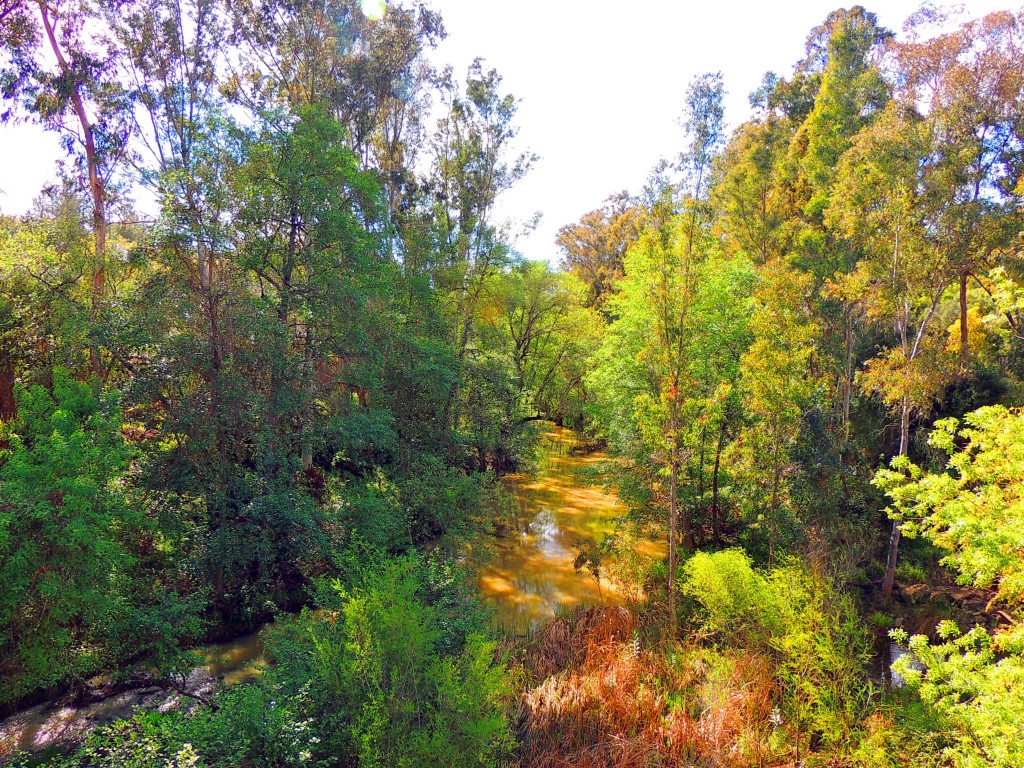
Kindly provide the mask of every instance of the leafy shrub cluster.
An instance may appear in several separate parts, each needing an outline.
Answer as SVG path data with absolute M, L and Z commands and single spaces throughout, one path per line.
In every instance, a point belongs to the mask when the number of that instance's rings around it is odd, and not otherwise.
M 947 419 L 937 422 L 929 437 L 929 445 L 948 458 L 946 466 L 929 472 L 901 456 L 877 473 L 875 482 L 892 498 L 890 514 L 900 522 L 905 535 L 927 539 L 946 554 L 942 562 L 956 572 L 960 583 L 995 590 L 989 608 L 1000 607 L 1005 618 L 1024 607 L 1024 482 L 1024 410 L 995 406 L 979 408 L 961 420 Z M 895 667 L 928 705 L 948 721 L 951 740 L 943 756 L 959 768 L 1010 768 L 1024 763 L 1024 629 L 1012 623 L 994 631 L 979 625 L 964 632 L 952 621 L 941 621 L 936 629 L 937 641 L 898 629 L 891 633 L 895 641 L 907 644 L 912 654 L 900 658 Z M 920 661 L 924 670 L 911 664 Z
M 164 669 L 181 661 L 180 641 L 198 635 L 202 593 L 181 594 L 175 584 L 175 571 L 162 555 L 161 537 L 153 522 L 132 505 L 120 486 L 135 456 L 122 435 L 123 416 L 114 397 L 97 397 L 90 385 L 74 381 L 59 368 L 55 373 L 52 393 L 40 386 L 19 389 L 19 418 L 0 427 L 0 487 L 0 675 L 0 703 L 38 688 L 81 679 L 101 669 L 125 665 L 139 658 Z
M 766 572 L 757 571 L 743 550 L 733 549 L 712 553 L 697 553 L 684 564 L 682 590 L 694 603 L 693 622 L 713 647 L 742 648 L 770 657 L 772 672 L 779 689 L 777 721 L 786 724 L 795 752 L 821 747 L 833 752 L 850 754 L 856 750 L 864 734 L 861 723 L 871 710 L 872 687 L 864 671 L 871 656 L 870 636 L 862 626 L 852 601 L 823 577 L 795 560 Z

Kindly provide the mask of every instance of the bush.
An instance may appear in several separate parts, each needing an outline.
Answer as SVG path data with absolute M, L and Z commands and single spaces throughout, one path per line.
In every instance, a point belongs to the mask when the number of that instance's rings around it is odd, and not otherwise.
M 754 570 L 747 554 L 735 549 L 710 554 L 697 552 L 683 567 L 682 591 L 698 604 L 698 625 L 722 645 L 769 653 L 775 663 L 775 674 L 782 692 L 783 705 L 781 714 L 797 744 L 807 742 L 844 750 L 854 748 L 861 736 L 861 724 L 869 709 L 871 686 L 863 671 L 871 655 L 870 637 L 860 623 L 853 603 L 826 579 L 794 561 L 765 573 Z
M 736 645 L 748 643 L 763 644 L 778 631 L 781 611 L 769 581 L 752 567 L 750 558 L 740 549 L 729 549 L 711 554 L 698 552 L 683 564 L 682 592 L 700 606 L 700 621 L 703 629 L 715 635 L 722 642 Z
M 959 583 L 996 590 L 992 603 L 1001 603 L 1014 613 L 1024 607 L 1024 490 L 1024 411 L 991 405 L 967 414 L 962 421 L 947 419 L 937 422 L 929 436 L 928 445 L 949 457 L 945 468 L 929 472 L 901 456 L 876 474 L 875 483 L 893 500 L 889 511 L 908 537 L 922 536 L 947 554 L 941 562 L 956 572 Z M 891 634 L 896 641 L 908 644 L 913 656 L 903 658 L 894 665 L 911 686 L 919 689 L 922 700 L 950 721 L 950 743 L 944 756 L 956 766 L 1007 768 L 1024 764 L 1024 743 L 1021 739 L 1024 705 L 1024 632 L 1017 623 L 990 632 L 981 626 L 964 633 L 951 621 L 943 621 L 936 627 L 940 642 L 933 644 L 922 634 L 910 638 L 904 630 L 894 630 Z M 923 673 L 907 666 L 915 656 L 927 668 Z
M 150 524 L 131 500 L 125 486 L 134 453 L 121 434 L 123 419 L 114 394 L 95 395 L 91 386 L 72 380 L 64 370 L 56 369 L 52 393 L 39 386 L 18 389 L 19 418 L 3 430 L 10 448 L 0 452 L 0 637 L 0 702 L 8 701 L 33 690 L 84 677 L 104 668 L 114 668 L 143 657 L 160 667 L 172 664 L 179 656 L 179 639 L 198 633 L 198 599 L 183 598 L 146 572 L 136 555 L 141 543 L 154 539 Z
M 441 655 L 439 646 L 445 635 L 439 611 L 421 600 L 418 562 L 409 557 L 390 562 L 350 594 L 341 594 L 340 608 L 315 615 L 307 613 L 295 623 L 282 628 L 268 639 L 271 652 L 280 660 L 285 693 L 293 695 L 308 684 L 314 722 L 323 723 L 326 754 L 350 754 L 360 765 L 463 766 L 492 764 L 510 748 L 508 721 L 504 709 L 510 690 L 503 666 L 494 662 L 494 645 L 477 634 L 468 634 L 461 652 L 453 656 Z

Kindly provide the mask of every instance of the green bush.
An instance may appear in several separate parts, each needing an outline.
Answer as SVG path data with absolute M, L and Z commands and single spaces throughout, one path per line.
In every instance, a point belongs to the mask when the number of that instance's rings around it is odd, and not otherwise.
M 781 609 L 769 580 L 753 568 L 749 556 L 740 549 L 730 549 L 713 553 L 698 552 L 683 564 L 681 586 L 682 592 L 700 606 L 700 621 L 705 630 L 714 634 L 723 642 L 732 644 L 763 643 L 778 632 Z
M 854 748 L 861 737 L 861 723 L 869 708 L 871 685 L 863 671 L 871 653 L 870 635 L 862 627 L 852 601 L 821 576 L 794 561 L 765 573 L 753 568 L 749 557 L 739 549 L 710 553 L 697 553 L 684 564 L 681 590 L 698 604 L 697 624 L 723 646 L 747 648 L 769 654 L 775 661 L 775 677 L 781 689 L 782 707 L 780 714 L 789 725 L 793 739 L 812 741 L 842 751 Z
M 991 405 L 967 414 L 963 420 L 947 419 L 936 422 L 927 443 L 950 458 L 944 468 L 931 472 L 900 456 L 876 473 L 875 484 L 893 500 L 889 512 L 909 538 L 921 536 L 946 553 L 942 562 L 956 572 L 959 583 L 996 590 L 992 603 L 1000 603 L 1013 613 L 1024 607 L 1024 488 L 1024 411 Z M 922 700 L 950 722 L 950 743 L 944 751 L 946 759 L 959 768 L 1007 768 L 1024 765 L 1024 742 L 1021 738 L 1024 706 L 1024 630 L 1014 623 L 991 632 L 980 626 L 963 633 L 952 621 L 941 621 L 936 629 L 940 641 L 932 644 L 924 634 L 910 637 L 902 630 L 892 630 L 893 639 L 906 644 L 927 669 L 923 673 L 909 667 L 911 657 L 903 656 L 894 667 L 920 695 Z
M 52 393 L 40 386 L 18 390 L 18 419 L 3 428 L 10 447 L 0 453 L 0 637 L 0 703 L 34 690 L 74 679 L 143 658 L 159 667 L 173 664 L 180 656 L 179 639 L 198 633 L 199 598 L 182 597 L 143 568 L 136 553 L 140 542 L 151 540 L 150 523 L 131 500 L 126 485 L 134 452 L 121 435 L 123 419 L 114 394 L 95 395 L 92 386 L 72 380 L 64 370 L 56 369 Z
M 503 708 L 510 691 L 503 666 L 494 662 L 494 646 L 475 633 L 467 636 L 460 654 L 444 657 L 439 647 L 445 635 L 440 612 L 419 598 L 421 586 L 417 561 L 405 557 L 385 565 L 362 586 L 342 596 L 340 608 L 315 615 L 308 613 L 295 624 L 283 627 L 269 639 L 270 649 L 278 659 L 286 693 L 293 695 L 308 683 L 315 721 L 325 723 L 325 744 L 329 753 L 357 756 L 359 765 L 463 766 L 492 764 L 510 748 L 508 722 Z

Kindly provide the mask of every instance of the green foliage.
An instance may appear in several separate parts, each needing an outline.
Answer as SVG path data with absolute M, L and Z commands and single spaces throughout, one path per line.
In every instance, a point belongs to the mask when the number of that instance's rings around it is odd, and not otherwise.
M 908 636 L 904 630 L 894 630 L 891 634 L 896 641 L 907 645 L 910 652 L 896 661 L 894 668 L 910 686 L 918 690 L 923 701 L 948 719 L 952 743 L 944 749 L 945 756 L 959 768 L 1010 768 L 1024 761 L 1024 746 L 1019 738 L 1024 700 L 1024 639 L 1020 630 L 992 635 L 984 628 L 976 627 L 963 634 L 952 621 L 943 621 L 936 630 L 941 642 L 931 643 L 925 635 Z M 911 665 L 914 660 L 924 665 L 925 671 Z
M 513 743 L 506 709 L 511 695 L 510 679 L 504 665 L 495 661 L 495 644 L 470 631 L 459 644 L 451 643 L 452 606 L 427 604 L 418 594 L 425 588 L 416 559 L 393 560 L 364 574 L 363 584 L 349 592 L 336 588 L 333 606 L 275 624 L 268 640 L 276 664 L 251 683 L 228 688 L 217 695 L 214 706 L 197 707 L 193 712 L 145 713 L 95 731 L 71 758 L 55 763 L 65 768 L 82 768 L 97 764 L 136 766 L 286 766 L 330 765 L 393 766 L 490 766 L 507 757 Z M 446 591 L 445 578 L 434 565 L 427 570 L 435 596 Z
M 682 592 L 701 606 L 701 625 L 727 643 L 739 645 L 764 641 L 781 629 L 777 624 L 781 607 L 775 603 L 776 598 L 767 579 L 753 568 L 749 557 L 741 549 L 730 549 L 710 554 L 700 551 L 683 564 Z
M 903 456 L 894 459 L 890 469 L 880 468 L 874 482 L 892 498 L 891 514 L 906 520 L 902 527 L 906 536 L 923 536 L 946 552 L 943 563 L 956 570 L 961 583 L 982 587 L 996 587 L 1001 600 L 1012 606 L 1024 605 L 1024 560 L 1019 545 L 1024 536 L 1024 492 L 1019 481 L 1024 472 L 1024 412 L 991 405 L 968 414 L 963 420 L 948 419 L 937 422 L 929 438 L 929 444 L 950 457 L 944 471 L 926 472 Z
M 517 101 L 478 59 L 461 82 L 428 66 L 427 50 L 445 35 L 439 16 L 421 5 L 392 4 L 372 19 L 357 4 L 184 2 L 45 4 L 0 1 L 0 122 L 25 114 L 68 136 L 66 176 L 25 217 L 0 221 L 0 704 L 101 670 L 125 677 L 137 666 L 183 670 L 182 646 L 204 628 L 225 634 L 323 598 L 324 610 L 280 623 L 272 641 L 278 667 L 191 714 L 145 714 L 95 733 L 74 765 L 482 765 L 509 758 L 508 675 L 478 631 L 484 620 L 469 577 L 448 558 L 485 527 L 497 476 L 525 465 L 539 419 L 552 419 L 610 446 L 629 524 L 599 550 L 581 547 L 579 565 L 609 574 L 653 613 L 683 593 L 696 627 L 725 652 L 707 676 L 706 710 L 726 711 L 736 645 L 771 663 L 780 706 L 771 747 L 796 746 L 795 764 L 827 759 L 886 765 L 901 733 L 925 744 L 911 759 L 969 766 L 1018 764 L 1020 633 L 941 626 L 939 642 L 904 638 L 929 670 L 906 674 L 922 693 L 868 713 L 864 634 L 833 571 L 870 582 L 879 570 L 881 498 L 868 482 L 880 455 L 902 455 L 875 477 L 901 527 L 890 536 L 883 598 L 897 576 L 924 582 L 932 572 L 927 545 L 897 567 L 899 532 L 933 542 L 962 583 L 993 590 L 1006 617 L 1024 606 L 1022 413 L 983 403 L 1019 401 L 1024 371 L 1024 301 L 1015 244 L 1021 230 L 1024 84 L 1020 12 L 955 25 L 934 8 L 921 9 L 898 40 L 861 7 L 834 11 L 813 32 L 789 80 L 769 73 L 751 101 L 756 113 L 726 142 L 720 74 L 701 75 L 686 91 L 682 125 L 690 141 L 674 166 L 664 162 L 640 198 L 623 193 L 558 233 L 569 275 L 515 254 L 510 226 L 497 224 L 500 196 L 528 172 L 534 155 L 514 155 Z M 116 186 L 130 164 L 160 203 L 155 222 L 137 223 Z M 669 529 L 669 562 L 646 562 L 633 551 L 635 541 Z M 675 590 L 676 550 L 736 545 L 748 547 L 692 556 Z M 916 421 L 935 410 L 942 416 L 925 448 Z M 789 558 L 793 551 L 831 552 L 804 567 Z M 631 553 L 610 564 L 601 556 L 614 545 Z M 928 449 L 947 464 L 929 472 Z
M 291 686 L 307 680 L 320 715 L 334 724 L 332 747 L 359 758 L 360 765 L 487 765 L 508 749 L 507 721 L 502 708 L 509 692 L 502 667 L 493 663 L 494 646 L 477 635 L 468 635 L 463 650 L 454 657 L 438 656 L 437 648 L 444 636 L 437 611 L 416 597 L 420 586 L 413 560 L 399 560 L 388 564 L 349 595 L 343 595 L 340 609 L 307 620 L 306 639 L 297 640 L 290 628 L 283 648 L 287 658 L 298 659 L 301 667 L 289 669 L 287 660 L 283 665 Z
M 745 534 L 753 550 L 766 552 L 770 561 L 779 545 L 792 540 L 793 523 L 797 513 L 794 496 L 795 477 L 799 471 L 795 461 L 796 448 L 807 412 L 814 402 L 816 386 L 810 368 L 818 325 L 805 309 L 810 287 L 809 276 L 791 267 L 780 258 L 762 266 L 754 295 L 750 330 L 753 338 L 739 362 L 739 384 L 747 423 L 742 426 L 739 438 L 731 448 L 731 462 L 741 483 L 739 491 L 742 512 L 749 525 Z
M 874 482 L 892 498 L 891 514 L 905 520 L 902 527 L 907 536 L 922 536 L 947 553 L 942 562 L 957 572 L 959 582 L 996 590 L 996 598 L 1013 611 L 1024 605 L 1024 563 L 1020 551 L 1022 511 L 1024 502 L 1020 480 L 1024 467 L 1024 415 L 1018 410 L 993 405 L 971 412 L 963 420 L 949 419 L 937 422 L 928 443 L 950 457 L 945 469 L 927 472 L 904 457 L 894 458 L 890 469 L 880 468 Z M 940 641 L 932 644 L 924 634 L 908 637 L 905 631 L 893 630 L 893 639 L 907 644 L 913 656 L 902 656 L 894 666 L 931 706 L 949 719 L 954 728 L 955 743 L 945 750 L 956 766 L 1013 766 L 1024 760 L 1019 734 L 1024 701 L 1024 634 L 1015 626 L 992 633 L 980 625 L 964 633 L 951 621 L 943 621 L 936 629 Z M 914 657 L 925 666 L 924 672 L 910 665 Z
M 134 583 L 148 577 L 135 554 L 138 539 L 152 535 L 145 520 L 125 494 L 123 485 L 134 453 L 121 435 L 123 418 L 114 396 L 96 397 L 91 386 L 71 380 L 65 371 L 56 369 L 52 394 L 40 386 L 19 390 L 19 418 L 4 430 L 10 446 L 0 457 L 0 572 L 5 588 L 0 599 L 0 648 L 3 652 L 1 700 L 8 700 L 38 688 L 83 677 L 99 669 L 144 656 L 161 665 L 175 660 L 179 639 L 197 632 L 196 601 L 180 597 L 159 583 Z
M 791 725 L 791 736 L 799 742 L 811 736 L 838 752 L 853 750 L 862 738 L 862 720 L 869 711 L 870 684 L 863 669 L 871 654 L 870 637 L 861 625 L 852 601 L 819 575 L 794 562 L 762 573 L 753 568 L 749 557 L 739 549 L 710 553 L 697 553 L 684 564 L 682 591 L 698 605 L 697 625 L 723 646 L 763 650 L 775 659 L 774 675 L 782 690 L 783 716 Z

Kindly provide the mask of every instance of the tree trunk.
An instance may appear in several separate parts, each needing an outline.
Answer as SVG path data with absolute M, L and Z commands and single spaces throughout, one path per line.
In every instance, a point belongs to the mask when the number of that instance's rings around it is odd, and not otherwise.
M 705 492 L 705 463 L 707 425 L 705 421 L 701 428 L 700 446 L 697 483 L 698 483 L 697 494 L 698 504 L 697 509 L 702 512 L 706 509 Z M 701 543 L 704 540 L 703 531 L 701 531 Z
M 848 438 L 853 377 L 853 320 L 851 312 L 847 312 L 846 316 L 845 339 L 846 346 L 845 353 L 845 368 L 842 410 L 842 423 L 844 430 L 844 438 Z
M 881 591 L 883 600 L 886 604 L 891 601 L 895 580 L 895 573 L 898 555 L 898 548 L 901 536 L 900 527 L 900 520 L 894 520 L 890 533 L 886 566 Z M 905 397 L 901 410 L 901 429 L 899 455 L 904 457 L 907 453 L 909 446 L 909 430 L 910 402 Z
M 723 417 L 720 429 L 719 438 L 717 445 L 712 478 L 712 498 L 711 513 L 712 535 L 713 542 L 717 547 L 721 542 L 719 499 L 719 479 L 720 461 L 724 446 L 726 434 L 726 419 Z
M 677 563 L 677 489 L 679 464 L 677 454 L 677 449 L 673 448 L 673 455 L 671 461 L 670 486 L 669 535 L 669 564 L 668 587 L 669 638 L 670 642 L 675 642 L 677 631 L 677 620 L 675 608 L 675 587 Z
M 17 410 L 14 392 L 15 374 L 14 361 L 5 355 L 0 361 L 0 422 L 11 420 L 16 416 Z
M 316 417 L 312 412 L 314 399 L 315 368 L 313 342 L 313 331 L 307 319 L 304 325 L 304 376 L 303 387 L 305 395 L 304 399 L 302 425 L 300 440 L 300 458 L 303 470 L 307 472 L 313 467 L 313 448 L 310 422 Z
M 89 188 L 93 206 L 92 217 L 94 248 L 91 282 L 91 305 L 93 321 L 98 317 L 105 288 L 105 264 L 107 225 L 105 206 L 105 186 L 100 174 L 99 159 L 95 141 L 94 126 L 89 118 L 81 92 L 81 83 L 61 48 L 56 35 L 56 19 L 50 17 L 51 10 L 45 2 L 37 0 L 41 18 L 50 46 L 62 75 L 70 79 L 70 96 L 73 109 L 81 127 L 84 146 Z M 99 351 L 95 345 L 90 345 L 90 363 L 94 374 L 101 375 L 101 366 Z
M 969 338 L 968 317 L 967 288 L 968 274 L 966 271 L 960 275 L 959 295 L 960 307 L 960 330 L 961 352 L 961 366 L 966 372 L 969 361 Z

